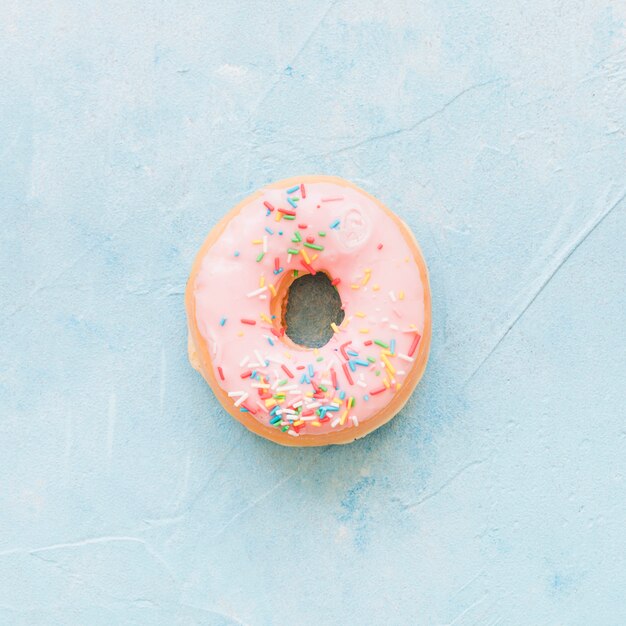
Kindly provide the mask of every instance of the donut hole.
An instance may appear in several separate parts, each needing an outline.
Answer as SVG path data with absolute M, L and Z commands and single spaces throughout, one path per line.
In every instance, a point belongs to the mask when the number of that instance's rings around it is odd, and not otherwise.
M 314 275 L 308 274 L 297 278 L 290 286 L 286 297 L 283 303 L 283 317 L 286 335 L 296 344 L 310 348 L 319 348 L 327 344 L 334 334 L 331 326 L 333 322 L 338 325 L 343 321 L 345 314 L 342 308 L 341 298 L 327 275 L 322 272 L 318 272 Z

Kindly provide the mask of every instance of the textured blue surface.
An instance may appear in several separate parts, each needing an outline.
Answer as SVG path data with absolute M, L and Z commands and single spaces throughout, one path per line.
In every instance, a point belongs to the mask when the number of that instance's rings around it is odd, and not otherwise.
M 613 0 L 431 1 L 184 2 L 178 3 L 3 0 L 0 6 L 0 325 L 0 621 L 3 625 L 196 624 L 298 625 L 343 624 L 626 624 L 626 428 L 624 415 L 626 276 L 626 3 Z M 386 202 L 413 227 L 429 263 L 434 297 L 434 334 L 430 366 L 409 405 L 392 423 L 349 447 L 306 450 L 284 449 L 251 435 L 225 414 L 187 361 L 183 289 L 194 253 L 211 227 L 232 205 L 263 183 L 300 173 L 329 173 L 349 178 Z

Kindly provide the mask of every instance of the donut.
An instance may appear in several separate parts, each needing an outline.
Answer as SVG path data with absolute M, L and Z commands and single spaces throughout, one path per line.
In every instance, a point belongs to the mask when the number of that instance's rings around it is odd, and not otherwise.
M 195 258 L 185 292 L 185 301 L 189 331 L 188 351 L 191 364 L 203 376 L 226 411 L 249 430 L 281 445 L 312 446 L 349 443 L 366 435 L 393 418 L 405 404 L 425 371 L 431 339 L 431 298 L 426 264 L 416 241 L 406 224 L 374 197 L 346 180 L 328 176 L 302 176 L 270 184 L 240 202 L 212 229 Z M 342 302 L 338 317 L 329 324 L 329 341 L 316 347 L 294 342 L 289 329 L 294 320 L 288 308 L 290 293 L 299 279 L 328 281 Z M 308 315 L 322 309 L 319 301 L 304 301 Z

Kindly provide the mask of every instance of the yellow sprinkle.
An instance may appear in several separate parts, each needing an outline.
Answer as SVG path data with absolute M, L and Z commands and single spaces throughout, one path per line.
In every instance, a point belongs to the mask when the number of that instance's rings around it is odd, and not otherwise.
M 298 420 L 293 423 L 294 426 L 298 426 L 304 423 L 304 420 Z
M 244 336 L 244 332 L 242 331 L 240 331 L 236 334 L 241 337 Z
M 354 397 L 349 397 L 347 405 L 350 408 L 354 407 L 355 401 Z
M 340 420 L 340 425 L 344 425 L 346 419 L 348 414 L 348 410 L 346 408 L 342 414 Z
M 383 385 L 384 384 L 386 388 L 390 388 L 390 384 L 387 378 L 386 377 L 383 381 Z
M 270 324 L 272 323 L 271 319 L 266 315 L 263 313 L 261 313 L 260 316 L 263 321 Z
M 321 423 L 319 421 L 315 420 L 310 422 L 313 426 L 320 427 L 321 425 Z
M 264 242 L 260 239 L 255 239 L 257 240 L 252 240 L 252 244 L 258 245 L 256 244 L 261 244 Z
M 270 283 L 269 286 L 269 288 L 273 296 L 276 296 L 276 292 L 277 293 L 274 285 Z
M 365 313 L 361 312 L 356 312 L 356 316 L 360 318 L 364 318 L 366 315 Z
M 401 385 L 401 383 L 396 383 L 396 391 L 400 389 Z
M 381 287 L 377 284 L 374 284 L 372 288 L 374 291 L 378 291 L 380 288 Z
M 275 217 L 275 221 L 278 222 L 282 219 L 283 215 L 281 212 L 277 211 L 276 210 Z
M 359 289 L 360 287 L 360 285 L 356 284 L 351 284 L 351 288 L 355 290 Z
M 307 264 L 310 264 L 311 262 L 311 261 L 305 249 L 306 248 L 302 248 L 301 247 L 300 252 Z
M 337 326 L 333 321 L 330 325 L 331 325 L 331 327 L 335 333 L 339 333 L 340 332 L 338 327 Z
M 306 393 L 305 394 L 306 397 L 311 397 L 313 396 L 313 392 L 308 392 Z
M 291 353 L 285 352 L 284 354 L 287 359 L 291 359 L 292 357 Z
M 404 299 L 404 291 L 400 291 L 399 294 L 399 299 L 402 300 Z
M 365 276 L 362 281 L 362 285 L 366 285 L 369 281 L 371 277 L 371 271 L 370 269 L 366 269 L 365 272 Z
M 363 328 L 359 329 L 359 332 L 363 334 L 366 334 L 370 332 L 369 329 L 370 328 Z
M 318 257 L 319 256 L 317 253 L 313 255 L 312 260 L 313 261 L 315 261 Z
M 383 353 L 381 357 L 387 368 L 391 373 L 392 375 L 395 374 L 395 369 L 389 361 L 386 355 Z
M 277 404 L 276 400 L 274 398 L 270 398 L 270 399 L 265 400 L 265 404 L 266 408 L 270 408 Z
M 405 257 L 404 261 L 407 262 L 409 261 L 409 257 Z
M 318 348 L 314 348 L 314 354 L 316 357 L 319 353 L 319 352 Z
M 261 288 L 264 287 L 265 283 L 265 279 L 264 275 L 261 275 L 260 280 L 260 286 Z

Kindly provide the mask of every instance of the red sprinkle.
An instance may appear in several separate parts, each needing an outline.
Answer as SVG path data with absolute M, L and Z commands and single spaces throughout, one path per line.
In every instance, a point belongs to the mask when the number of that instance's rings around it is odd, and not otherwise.
M 259 396 L 262 400 L 268 399 L 272 397 L 272 393 L 270 392 L 267 392 L 263 393 L 259 393 Z M 261 392 L 263 390 L 259 389 L 259 392 Z
M 313 387 L 315 391 L 315 393 L 319 393 L 320 391 L 319 387 L 318 386 L 313 379 L 312 381 L 311 379 L 311 384 Z
M 312 236 L 308 236 L 306 239 L 307 242 L 309 243 L 313 243 L 315 242 L 315 238 Z
M 383 248 L 383 244 L 381 243 L 379 243 L 377 247 L 378 250 L 381 250 Z
M 275 210 L 275 207 L 268 202 L 266 201 L 265 200 L 264 205 L 268 210 L 273 211 Z
M 275 269 L 277 272 L 280 268 L 280 261 L 278 257 L 276 257 L 274 261 Z
M 298 370 L 304 370 L 305 368 L 305 366 L 304 365 L 300 365 L 295 368 Z
M 385 386 L 382 386 L 378 388 L 370 391 L 370 395 L 375 395 L 379 394 L 383 392 L 387 389 Z
M 301 229 L 307 229 L 308 225 L 306 224 L 298 224 L 298 227 Z
M 294 374 L 288 369 L 286 365 L 282 364 L 281 363 L 281 367 L 286 374 L 287 374 L 289 378 L 294 378 Z
M 341 278 L 336 278 L 331 281 L 331 285 L 335 286 L 339 284 L 341 282 L 340 279 Z
M 303 183 L 302 185 L 301 183 L 300 188 L 302 199 L 306 198 L 306 191 Z
M 372 340 L 368 340 L 364 342 L 364 346 L 368 346 L 372 345 L 373 341 Z
M 352 378 L 347 364 L 343 362 L 342 367 L 343 369 L 346 377 L 350 385 L 353 385 L 354 383 Z
M 241 321 L 241 323 L 249 325 L 256 325 L 256 321 L 251 319 L 243 318 L 239 321 Z
M 300 261 L 302 266 L 306 269 L 312 274 L 310 275 L 316 275 L 317 272 L 316 271 L 312 266 L 302 259 Z
M 221 379 L 221 380 L 225 380 L 225 378 L 223 372 L 222 367 L 218 366 L 218 372 Z
M 344 348 L 352 343 L 352 341 L 348 341 L 343 344 L 340 345 L 340 351 L 343 357 L 347 360 L 349 360 L 350 357 L 349 356 L 346 352 Z
M 278 211 L 286 215 L 294 216 L 296 215 L 295 211 L 289 209 L 279 208 L 278 207 Z
M 307 410 L 303 410 L 301 414 L 303 416 L 309 416 L 314 414 L 314 410 L 312 409 L 305 409 Z
M 415 352 L 421 338 L 420 334 L 416 333 L 408 353 L 408 356 L 412 356 Z
M 243 379 L 250 377 L 252 373 L 252 371 L 248 369 L 240 374 L 240 377 Z
M 331 368 L 330 370 L 331 374 L 331 378 L 333 386 L 336 389 L 338 389 L 338 385 L 337 376 L 335 371 L 334 368 Z
M 283 336 L 284 334 L 284 328 L 280 327 L 282 328 L 277 329 L 273 327 L 269 330 L 271 330 L 272 334 L 279 338 Z
M 257 410 L 252 408 L 244 402 L 240 406 L 248 411 L 253 414 L 257 414 Z

